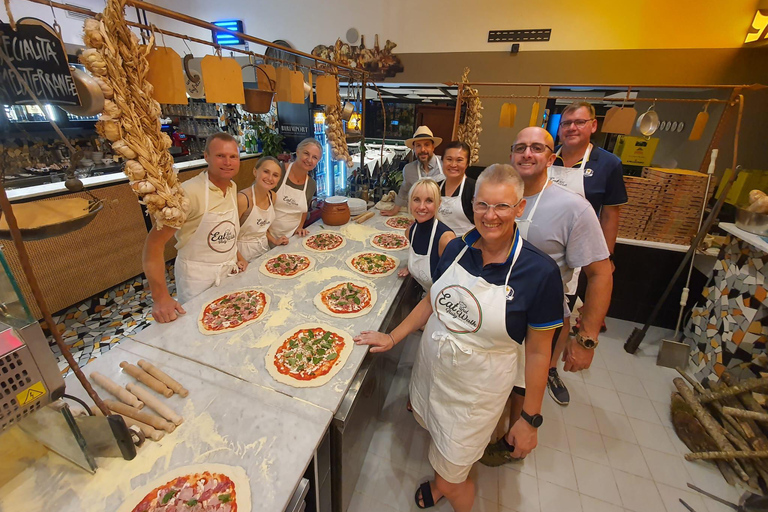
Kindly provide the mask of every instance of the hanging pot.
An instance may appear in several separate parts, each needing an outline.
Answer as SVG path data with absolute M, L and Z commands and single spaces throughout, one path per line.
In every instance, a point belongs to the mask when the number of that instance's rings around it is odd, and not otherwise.
M 659 115 L 654 111 L 655 103 L 650 106 L 648 110 L 639 117 L 637 121 L 638 128 L 641 134 L 647 137 L 649 137 L 655 133 L 658 129 L 660 124 Z
M 245 102 L 244 106 L 244 110 L 251 113 L 258 114 L 268 113 L 271 108 L 275 93 L 275 83 L 261 67 L 249 64 L 242 67 L 253 67 L 257 76 L 259 71 L 265 76 L 270 86 L 270 90 L 262 89 L 244 89 Z
M 631 132 L 637 113 L 635 109 L 631 107 L 619 107 L 615 106 L 608 110 L 604 119 L 601 131 L 604 133 L 611 133 L 627 135 Z
M 702 136 L 704 130 L 709 118 L 709 115 L 707 111 L 709 104 L 710 103 L 706 103 L 703 109 L 697 116 L 688 139 L 692 141 L 699 140 Z
M 104 107 L 104 95 L 97 81 L 87 73 L 77 68 L 71 68 L 71 74 L 76 86 L 81 105 L 79 106 L 61 106 L 63 109 L 71 114 L 84 117 L 93 116 L 101 113 Z

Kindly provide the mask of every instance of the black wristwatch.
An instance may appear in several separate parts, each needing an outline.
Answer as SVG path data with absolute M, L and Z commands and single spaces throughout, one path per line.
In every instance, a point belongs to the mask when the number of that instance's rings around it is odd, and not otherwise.
M 535 428 L 539 428 L 543 422 L 543 416 L 540 414 L 529 415 L 523 410 L 521 413 L 521 417 L 533 427 Z

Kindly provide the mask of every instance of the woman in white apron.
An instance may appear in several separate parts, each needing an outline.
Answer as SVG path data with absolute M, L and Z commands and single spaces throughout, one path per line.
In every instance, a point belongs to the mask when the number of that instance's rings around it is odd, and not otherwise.
M 468 145 L 459 141 L 453 141 L 446 147 L 443 157 L 443 171 L 445 178 L 440 187 L 441 201 L 439 212 L 440 219 L 460 237 L 474 227 L 473 216 L 471 210 L 471 199 L 474 195 L 475 181 L 466 177 L 466 171 L 469 161 L 471 151 Z
M 177 301 L 181 305 L 209 288 L 220 284 L 222 277 L 239 272 L 241 268 L 238 258 L 237 238 L 239 233 L 238 209 L 236 195 L 230 191 L 232 208 L 223 212 L 208 212 L 210 189 L 206 170 L 206 180 L 203 218 L 188 242 L 178 251 L 175 263 L 175 279 L 177 290 Z
M 559 272 L 549 259 L 526 244 L 516 230 L 514 220 L 525 205 L 514 198 L 522 196 L 522 181 L 511 166 L 497 164 L 486 169 L 478 180 L 475 201 L 475 230 L 449 244 L 439 266 L 443 271 L 426 296 L 400 325 L 388 334 L 365 331 L 354 338 L 357 343 L 371 345 L 371 352 L 386 351 L 426 322 L 411 380 L 410 392 L 415 418 L 430 431 L 429 461 L 436 473 L 435 482 L 424 482 L 417 490 L 415 497 L 418 508 L 430 507 L 443 496 L 447 497 L 456 512 L 469 512 L 474 500 L 474 485 L 468 477 L 472 465 L 482 456 L 514 384 L 526 377 L 528 390 L 524 407 L 527 413 L 540 419 L 541 402 L 545 388 L 553 330 L 562 324 L 562 285 Z M 536 446 L 536 428 L 520 419 L 505 437 L 516 447 L 513 456 L 523 456 Z M 530 366 L 524 376 L 518 375 L 517 360 L 523 351 L 522 339 Z
M 277 197 L 274 204 L 275 218 L 268 230 L 274 238 L 289 237 L 295 234 L 299 236 L 306 236 L 309 232 L 303 227 L 308 211 L 308 203 L 306 195 L 308 183 L 316 188 L 315 181 L 307 174 L 315 168 L 322 157 L 323 152 L 321 144 L 315 138 L 306 138 L 298 144 L 296 154 L 296 160 L 289 165 L 276 192 Z M 290 186 L 288 182 L 293 183 L 294 187 Z M 304 186 L 298 189 L 294 186 Z
M 255 179 L 251 187 L 238 193 L 238 209 L 240 224 L 240 232 L 237 242 L 238 249 L 243 258 L 250 261 L 268 251 L 270 242 L 274 245 L 283 245 L 289 241 L 284 237 L 280 240 L 275 239 L 269 234 L 268 229 L 275 217 L 274 204 L 276 193 L 272 190 L 279 181 L 282 173 L 282 167 L 276 158 L 268 156 L 258 159 L 253 171 Z
M 398 276 L 403 277 L 410 275 L 421 285 L 425 292 L 429 290 L 432 284 L 432 275 L 439 259 L 448 243 L 455 238 L 455 234 L 437 218 L 436 213 L 441 201 L 438 184 L 430 178 L 425 178 L 416 182 L 412 187 L 409 194 L 409 204 L 410 212 L 416 222 L 407 229 L 407 233 L 410 243 L 407 268 L 399 271 Z M 421 242 L 427 240 L 426 249 Z

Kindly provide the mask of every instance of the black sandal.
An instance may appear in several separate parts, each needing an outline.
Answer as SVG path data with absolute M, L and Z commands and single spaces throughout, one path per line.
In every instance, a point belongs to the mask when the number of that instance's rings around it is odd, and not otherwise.
M 422 483 L 416 491 L 414 498 L 416 504 L 419 509 L 425 509 L 429 508 L 434 507 L 435 503 L 432 496 L 432 491 L 431 486 L 429 481 Z M 420 499 L 423 505 L 419 503 Z M 442 497 L 437 501 L 439 502 Z

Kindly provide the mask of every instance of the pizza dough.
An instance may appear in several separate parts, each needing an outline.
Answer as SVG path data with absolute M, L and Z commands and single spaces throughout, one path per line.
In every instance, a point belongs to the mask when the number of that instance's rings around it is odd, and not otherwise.
M 388 227 L 396 229 L 407 229 L 414 223 L 414 219 L 412 217 L 404 215 L 398 215 L 389 218 L 385 223 Z
M 116 512 L 131 512 L 153 491 L 181 477 L 191 476 L 205 472 L 222 474 L 228 477 L 234 484 L 235 495 L 233 501 L 236 505 L 237 512 L 251 512 L 251 492 L 249 479 L 243 467 L 212 463 L 207 463 L 180 467 L 153 479 L 141 487 L 136 489 L 124 499 L 122 504 Z M 218 510 L 214 508 L 209 510 Z
M 304 248 L 310 251 L 314 252 L 325 253 L 334 251 L 340 249 L 346 245 L 346 238 L 342 235 L 338 233 L 332 232 L 321 232 L 310 236 L 303 239 L 302 244 Z M 330 249 L 321 249 L 312 247 L 307 244 L 316 237 L 330 237 L 328 236 L 339 237 L 341 241 L 340 245 Z
M 263 318 L 269 307 L 270 301 L 270 296 L 264 291 L 256 289 L 243 289 L 221 296 L 206 303 L 202 308 L 198 321 L 198 325 L 200 332 L 206 335 L 214 335 L 229 332 L 243 328 Z M 204 320 L 206 314 L 206 310 L 213 304 L 226 298 L 230 298 L 237 299 L 242 293 L 251 292 L 255 294 L 262 294 L 264 297 L 264 303 L 263 308 L 258 315 L 234 326 L 229 326 L 214 330 L 206 328 Z M 242 304 L 238 300 L 233 300 L 225 304 L 221 304 L 213 310 L 220 313 L 214 315 L 225 314 L 230 311 L 226 304 L 241 307 L 237 312 L 242 312 Z
M 301 253 L 283 253 L 271 258 L 265 258 L 260 265 L 259 270 L 263 274 L 276 279 L 293 279 L 313 269 L 315 265 L 315 259 L 308 255 Z M 267 264 L 274 259 L 287 256 L 299 256 L 307 258 L 309 261 L 308 267 L 292 275 L 282 275 L 274 274 L 267 270 Z
M 410 243 L 407 237 L 400 233 L 394 232 L 384 232 L 373 236 L 370 242 L 372 247 L 387 251 L 397 251 L 409 248 Z M 397 241 L 400 245 L 396 247 L 390 247 L 381 244 L 381 240 L 388 240 Z
M 272 344 L 266 355 L 265 362 L 266 367 L 271 376 L 278 382 L 290 386 L 299 388 L 312 387 L 318 387 L 330 382 L 333 378 L 345 365 L 355 345 L 351 335 L 341 329 L 325 324 L 318 322 L 298 325 L 280 336 L 278 341 Z M 342 338 L 344 345 L 329 372 L 325 374 L 309 380 L 300 380 L 279 372 L 275 363 L 275 358 L 278 351 L 288 339 L 298 332 L 304 329 L 317 329 L 317 328 L 334 333 Z
M 356 279 L 336 282 L 325 286 L 323 290 L 315 296 L 314 301 L 316 307 L 322 312 L 330 316 L 340 318 L 353 318 L 363 316 L 369 313 L 375 305 L 377 300 L 377 294 L 373 284 L 362 280 Z M 322 294 L 328 290 L 347 283 L 352 283 L 354 286 L 367 288 L 370 295 L 370 303 L 361 310 L 349 313 L 341 313 L 332 311 L 322 299 Z
M 346 262 L 349 268 L 362 275 L 371 278 L 375 278 L 388 276 L 392 274 L 397 270 L 400 263 L 399 259 L 394 256 L 375 252 L 373 251 L 366 251 L 354 254 L 347 259 Z M 392 268 L 380 273 L 368 273 L 364 272 L 353 265 L 353 261 L 357 258 L 363 256 L 368 256 L 372 258 L 379 258 L 384 257 L 394 262 Z

